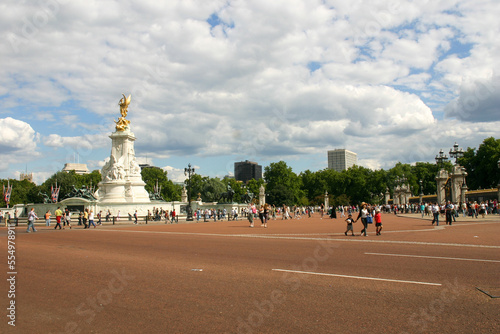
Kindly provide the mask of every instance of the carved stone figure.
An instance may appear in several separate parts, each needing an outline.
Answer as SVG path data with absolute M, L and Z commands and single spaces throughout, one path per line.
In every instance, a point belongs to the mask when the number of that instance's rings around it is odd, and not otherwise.
M 135 158 L 135 156 L 132 161 L 130 163 L 130 173 L 133 175 L 140 175 L 141 171 L 141 169 Z

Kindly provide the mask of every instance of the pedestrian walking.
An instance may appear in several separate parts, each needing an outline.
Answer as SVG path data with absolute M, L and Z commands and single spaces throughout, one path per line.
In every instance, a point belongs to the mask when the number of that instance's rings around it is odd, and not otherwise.
M 94 222 L 94 215 L 93 210 L 90 210 L 89 214 L 88 215 L 88 220 L 89 222 L 88 227 L 89 229 L 91 225 L 93 225 L 95 229 L 96 227 L 96 226 Z
M 368 236 L 367 235 L 367 217 L 369 213 L 367 209 L 367 207 L 366 203 L 362 203 L 362 208 L 359 212 L 356 222 L 361 218 L 361 221 L 363 225 L 363 230 L 362 230 L 360 235 Z
M 445 213 L 446 225 L 452 225 L 452 216 L 453 206 L 450 201 L 448 201 L 445 207 Z
M 88 218 L 88 209 L 85 209 L 83 213 L 82 222 L 84 226 L 84 229 L 87 229 L 88 228 L 87 224 Z
M 62 210 L 58 207 L 55 212 L 56 220 L 56 224 L 54 228 L 55 229 L 57 229 L 58 226 L 60 230 L 61 228 L 62 230 L 61 223 L 61 222 L 63 214 Z
M 254 226 L 254 216 L 252 212 L 252 207 L 250 207 L 249 210 L 247 217 L 247 219 L 248 219 L 250 223 L 250 227 L 253 228 Z
M 353 218 L 352 219 L 352 214 L 349 214 L 347 219 L 345 220 L 347 224 L 347 228 L 345 232 L 346 237 L 348 235 L 346 234 L 350 231 L 351 231 L 351 235 L 354 236 L 353 223 L 355 222 Z
M 137 210 L 135 210 L 134 215 L 134 224 L 138 224 L 138 214 Z
M 332 206 L 330 213 L 330 217 L 331 219 L 335 219 L 337 218 L 336 211 L 336 207 L 334 206 Z
M 267 224 L 269 220 L 269 214 L 270 208 L 268 204 L 266 204 L 268 203 L 264 204 L 264 227 L 266 228 L 268 227 Z
M 37 232 L 37 231 L 34 226 L 35 220 L 38 219 L 38 218 L 34 210 L 34 208 L 31 208 L 31 210 L 28 214 L 27 232 L 28 233 L 30 233 L 30 226 L 33 232 Z
M 63 216 L 64 220 L 63 226 L 67 225 L 71 230 L 71 213 L 67 207 L 65 210 L 64 217 Z
M 262 204 L 259 208 L 259 213 L 258 213 L 260 221 L 261 221 L 261 227 L 265 227 L 264 224 L 265 226 L 264 213 L 264 207 Z
M 377 209 L 375 215 L 375 217 L 376 235 L 381 235 L 381 231 L 383 226 L 382 227 L 382 222 L 381 213 L 379 209 Z
M 437 203 L 434 203 L 434 204 L 431 209 L 433 216 L 432 224 L 433 226 L 435 222 L 437 227 L 438 225 L 439 227 L 439 220 L 440 208 Z

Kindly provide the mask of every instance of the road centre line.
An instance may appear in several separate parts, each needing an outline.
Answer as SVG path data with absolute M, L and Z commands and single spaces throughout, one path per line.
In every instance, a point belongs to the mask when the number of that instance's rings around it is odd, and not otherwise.
M 367 253 L 369 252 L 363 254 L 368 255 L 375 255 L 386 256 L 403 257 L 422 258 L 435 259 L 452 260 L 465 261 L 486 262 L 500 263 L 500 260 L 477 259 L 465 258 L 440 257 L 436 256 L 429 256 L 413 255 L 397 254 L 377 253 Z
M 369 280 L 381 281 L 392 282 L 403 283 L 414 284 L 427 285 L 438 286 L 442 286 L 442 284 L 438 283 L 434 283 L 414 281 L 399 280 L 393 279 L 389 279 L 370 277 L 357 276 L 345 275 L 336 274 L 322 273 L 311 272 L 301 271 L 290 270 L 280 269 L 271 269 L 274 271 L 286 272 L 302 274 L 316 275 L 337 277 L 348 278 L 360 279 Z
M 357 239 L 351 238 L 347 239 L 325 238 L 299 237 L 272 236 L 268 235 L 244 234 L 228 234 L 206 233 L 179 232 L 159 231 L 145 231 L 129 230 L 107 229 L 94 229 L 95 232 L 113 232 L 155 234 L 187 235 L 200 236 L 231 237 L 255 238 L 270 239 L 297 240 L 325 241 L 352 242 L 366 243 L 389 244 L 415 245 L 430 246 L 440 246 L 472 248 L 477 248 L 500 249 L 500 246 L 488 245 L 468 244 L 446 243 L 429 242 L 409 241 L 383 240 Z

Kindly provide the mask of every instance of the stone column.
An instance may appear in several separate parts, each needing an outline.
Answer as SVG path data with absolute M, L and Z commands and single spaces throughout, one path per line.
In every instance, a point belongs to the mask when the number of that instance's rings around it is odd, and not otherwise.
M 390 193 L 388 188 L 386 188 L 385 197 L 385 204 L 387 205 L 389 202 L 390 197 Z
M 452 203 L 457 203 L 461 200 L 462 196 L 462 185 L 464 184 L 465 178 L 466 173 L 465 173 L 460 165 L 455 165 L 452 174 L 449 176 L 452 178 L 451 197 Z
M 265 189 L 263 185 L 261 185 L 261 187 L 259 189 L 259 205 L 263 205 L 267 202 L 264 201 L 266 200 Z
M 436 191 L 437 197 L 437 203 L 440 205 L 444 204 L 445 200 L 445 185 L 448 178 L 448 173 L 445 169 L 441 169 L 436 177 L 437 189 L 437 193 Z
M 324 200 L 324 206 L 325 210 L 328 210 L 329 208 L 329 200 L 328 193 L 329 192 L 325 191 Z

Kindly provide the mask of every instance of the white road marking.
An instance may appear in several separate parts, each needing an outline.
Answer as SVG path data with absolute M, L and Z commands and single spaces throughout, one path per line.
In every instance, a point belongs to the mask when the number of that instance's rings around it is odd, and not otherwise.
M 442 284 L 438 283 L 434 283 L 414 281 L 399 280 L 393 279 L 389 279 L 370 277 L 357 276 L 345 275 L 325 273 L 310 272 L 280 269 L 271 269 L 274 271 L 286 272 L 302 274 L 316 275 L 325 276 L 329 276 L 347 278 L 359 279 L 370 280 L 380 281 L 393 282 L 401 283 L 418 284 L 423 285 L 442 286 Z
M 447 243 L 428 242 L 408 241 L 386 240 L 381 240 L 354 238 L 342 239 L 328 238 L 298 237 L 296 236 L 292 237 L 268 235 L 244 234 L 228 234 L 206 233 L 177 232 L 159 231 L 145 231 L 129 230 L 107 229 L 96 229 L 92 231 L 133 233 L 156 234 L 186 235 L 201 236 L 230 237 L 255 238 L 270 239 L 295 240 L 327 241 L 350 242 L 370 243 L 389 244 L 415 245 L 428 246 L 437 246 L 460 247 L 477 248 L 500 249 L 500 246 L 487 245 L 469 244 Z
M 399 257 L 406 257 L 421 258 L 436 259 L 451 260 L 468 261 L 483 262 L 487 262 L 500 263 L 500 260 L 477 259 L 465 258 L 442 257 L 434 256 L 409 255 L 401 254 L 396 254 L 376 253 L 365 253 L 363 254 L 370 255 L 390 256 Z

